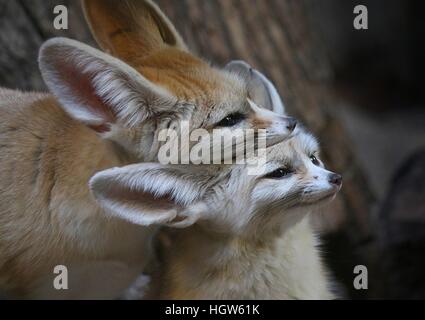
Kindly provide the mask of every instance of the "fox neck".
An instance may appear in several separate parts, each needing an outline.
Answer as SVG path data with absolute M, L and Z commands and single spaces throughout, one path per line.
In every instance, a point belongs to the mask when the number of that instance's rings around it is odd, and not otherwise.
M 79 248 L 87 254 L 99 257 L 106 256 L 124 259 L 134 255 L 135 251 L 140 250 L 140 244 L 148 243 L 141 228 L 120 220 L 110 218 L 95 201 L 90 192 L 88 183 L 90 179 L 96 172 L 113 167 L 126 165 L 134 161 L 133 157 L 127 153 L 116 143 L 109 140 L 101 139 L 95 132 L 64 115 L 62 137 L 63 142 L 54 153 L 54 160 L 46 168 L 48 173 L 40 176 L 55 176 L 55 186 L 51 192 L 49 205 L 52 215 L 57 215 L 58 226 L 65 237 L 69 236 L 73 241 L 75 248 Z
M 170 267 L 166 274 L 167 282 L 170 281 L 169 292 L 164 294 L 164 298 L 201 299 L 328 299 L 333 298 L 327 287 L 326 276 L 316 250 L 316 240 L 310 227 L 307 217 L 292 228 L 281 234 L 276 234 L 263 240 L 234 237 L 213 236 L 195 227 L 183 232 L 175 242 L 177 247 L 167 263 Z

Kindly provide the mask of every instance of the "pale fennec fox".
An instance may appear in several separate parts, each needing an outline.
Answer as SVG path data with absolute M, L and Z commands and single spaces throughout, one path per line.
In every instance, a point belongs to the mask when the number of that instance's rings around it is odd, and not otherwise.
M 88 182 L 97 172 L 110 168 L 148 161 L 155 162 L 160 145 L 156 136 L 161 129 L 177 125 L 182 120 L 190 120 L 191 129 L 200 128 L 211 130 L 217 127 L 266 129 L 270 145 L 280 142 L 291 134 L 296 124 L 294 119 L 272 112 L 282 110 L 283 106 L 275 89 L 265 77 L 253 70 L 244 75 L 234 71 L 234 65 L 222 70 L 214 67 L 191 54 L 173 26 L 156 5 L 149 1 L 135 0 L 131 1 L 87 0 L 83 4 L 88 22 L 103 52 L 73 40 L 58 38 L 47 41 L 40 50 L 39 64 L 44 79 L 51 93 L 29 93 L 0 89 L 0 250 L 0 289 L 13 298 L 116 298 L 145 267 L 150 255 L 150 243 L 155 227 L 146 227 L 111 217 L 96 201 L 90 192 Z M 53 288 L 54 270 L 55 265 L 66 265 L 69 270 L 69 289 L 60 291 Z M 108 185 L 114 181 L 102 180 Z M 96 184 L 94 190 L 103 186 Z
M 314 137 L 302 129 L 296 129 L 296 135 L 288 140 L 268 148 L 264 174 L 259 176 L 249 175 L 245 165 L 214 166 L 210 165 L 190 166 L 163 165 L 152 163 L 139 164 L 107 170 L 97 174 L 90 180 L 93 190 L 100 203 L 116 215 L 142 225 L 156 224 L 184 229 L 173 232 L 171 244 L 164 249 L 161 267 L 153 278 L 151 291 L 145 298 L 179 299 L 336 299 L 327 272 L 318 253 L 318 240 L 309 223 L 309 215 L 317 213 L 317 207 L 333 199 L 341 187 L 342 176 L 325 169 L 318 155 L 318 145 Z

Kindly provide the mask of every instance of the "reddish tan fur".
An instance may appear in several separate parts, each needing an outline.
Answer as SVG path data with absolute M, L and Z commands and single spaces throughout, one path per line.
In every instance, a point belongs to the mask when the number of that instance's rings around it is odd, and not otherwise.
M 116 0 L 83 0 L 82 3 L 87 20 L 98 43 L 104 50 L 119 58 L 133 65 L 132 61 L 138 58 L 151 54 L 153 50 L 170 46 L 178 48 L 181 50 L 186 50 L 186 46 L 172 24 L 156 5 L 150 1 L 141 1 L 137 2 L 125 0 L 121 1 L 118 7 Z M 149 34 L 144 31 L 149 30 Z
M 129 159 L 120 159 L 111 143 L 98 138 L 94 132 L 66 115 L 50 95 L 22 93 L 2 90 L 0 94 L 0 130 L 2 137 L 0 161 L 2 168 L 0 214 L 0 232 L 2 241 L 0 243 L 0 286 L 19 296 L 26 296 L 32 292 L 34 281 L 45 275 L 53 274 L 53 267 L 59 264 L 70 265 L 75 262 L 92 259 L 99 260 L 111 258 L 114 251 L 123 257 L 129 249 L 125 238 L 136 235 L 137 228 L 118 220 L 109 221 L 91 198 L 87 185 L 89 179 L 95 172 L 107 168 L 128 163 Z M 79 228 L 79 239 L 75 239 L 74 228 Z M 85 230 L 84 225 L 94 230 Z M 65 216 L 62 211 L 69 211 Z
M 90 128 L 68 115 L 52 94 L 24 93 L 0 88 L 0 228 L 0 288 L 14 297 L 51 297 L 44 290 L 52 290 L 54 265 L 80 266 L 86 263 L 122 263 L 132 271 L 123 272 L 134 278 L 148 263 L 141 258 L 150 246 L 150 233 L 142 232 L 143 228 L 106 215 L 92 196 L 87 183 L 95 173 L 105 169 L 141 161 L 140 150 L 136 149 L 143 137 L 142 124 L 115 132 L 114 140 L 104 139 L 99 136 L 108 128 L 102 125 Z M 197 106 L 191 120 L 194 127 L 207 127 L 220 120 L 234 106 L 246 105 L 247 91 L 241 80 L 212 67 L 189 53 L 180 37 L 166 18 L 150 1 L 111 1 L 89 0 L 83 2 L 88 20 L 97 40 L 104 50 L 110 52 L 133 67 L 148 80 L 167 89 L 180 100 L 191 102 Z M 255 119 L 254 126 L 268 125 L 263 121 Z M 140 19 L 139 11 L 144 18 L 135 22 L 133 15 Z M 141 7 L 130 10 L 137 2 Z M 82 297 L 78 293 L 66 297 Z M 83 277 L 80 284 L 85 285 Z M 105 282 L 110 278 L 98 280 Z
M 1 90 L 0 112 L 1 152 L 0 159 L 2 170 L 0 186 L 1 193 L 0 212 L 9 212 L 13 215 L 0 214 L 0 232 L 2 240 L 0 244 L 0 284 L 19 296 L 25 296 L 34 290 L 31 285 L 39 276 L 52 274 L 53 266 L 60 264 L 69 265 L 76 261 L 95 259 L 101 260 L 111 257 L 110 247 L 115 247 L 113 251 L 124 256 L 132 241 L 126 241 L 125 237 L 137 236 L 140 228 L 119 220 L 107 218 L 93 199 L 88 189 L 88 181 L 95 173 L 104 169 L 128 164 L 137 161 L 109 141 L 100 139 L 96 132 L 69 117 L 58 104 L 51 94 L 24 93 L 8 90 Z M 190 99 L 205 107 L 205 114 L 208 114 L 208 100 L 218 82 L 210 76 L 215 73 L 205 64 L 190 55 L 173 50 L 166 50 L 143 60 L 144 66 L 139 68 L 140 72 L 153 81 L 166 87 L 176 95 L 185 99 Z M 72 232 L 67 236 L 64 229 L 74 225 L 77 229 L 81 223 L 96 227 L 85 235 L 83 230 L 79 230 L 79 239 L 74 239 Z M 61 211 L 65 208 L 74 212 L 66 217 L 61 216 Z M 136 131 L 128 132 L 137 140 L 139 135 Z M 130 262 L 138 257 L 124 257 Z M 167 67 L 159 71 L 158 66 Z M 16 232 L 18 227 L 23 232 Z
M 271 121 L 257 117 L 253 116 L 250 120 L 253 127 L 256 128 L 266 128 L 270 126 L 271 125 Z

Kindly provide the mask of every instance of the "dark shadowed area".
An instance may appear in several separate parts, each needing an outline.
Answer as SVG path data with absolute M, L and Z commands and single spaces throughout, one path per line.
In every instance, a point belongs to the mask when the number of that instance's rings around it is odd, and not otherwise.
M 410 299 L 425 298 L 425 143 L 425 96 L 423 87 L 425 71 L 425 26 L 423 1 L 415 0 L 361 1 L 369 10 L 369 30 L 354 30 L 354 8 L 359 1 L 317 0 L 159 0 L 157 2 L 177 27 L 192 50 L 220 67 L 233 59 L 243 59 L 270 77 L 279 89 L 290 114 L 298 118 L 320 138 L 324 160 L 331 169 L 342 174 L 344 178 L 343 190 L 336 200 L 314 220 L 324 237 L 323 248 L 328 265 L 350 299 L 381 298 Z M 0 0 L 0 86 L 28 90 L 46 90 L 38 70 L 37 59 L 38 48 L 46 39 L 56 36 L 69 37 L 96 46 L 86 26 L 78 0 Z M 55 30 L 53 26 L 53 9 L 58 3 L 69 8 L 69 30 Z M 353 270 L 356 265 L 366 265 L 369 272 L 369 290 L 355 290 L 353 286 Z

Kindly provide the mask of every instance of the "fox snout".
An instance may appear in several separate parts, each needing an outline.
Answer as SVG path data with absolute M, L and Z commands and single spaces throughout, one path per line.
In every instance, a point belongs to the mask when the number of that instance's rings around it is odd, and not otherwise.
M 279 143 L 285 140 L 291 136 L 295 129 L 297 125 L 297 119 L 290 117 L 278 116 L 278 114 L 267 129 L 266 127 L 266 140 L 267 146 L 271 146 L 275 144 Z
M 331 173 L 330 175 L 329 173 L 328 179 L 329 183 L 334 186 L 339 187 L 342 185 L 342 176 L 339 174 L 335 173 Z
M 286 128 L 291 132 L 293 132 L 297 124 L 297 120 L 296 119 L 291 117 L 288 117 L 284 120 L 286 120 Z
M 256 104 L 251 101 L 249 101 L 251 107 L 254 113 L 252 120 L 252 126 L 256 129 L 262 129 L 266 130 L 266 140 L 267 146 L 271 146 L 275 144 L 279 143 L 290 137 L 294 131 L 296 127 L 298 122 L 295 118 L 281 115 L 266 109 L 258 107 Z
M 288 136 L 292 134 L 296 127 L 298 122 L 295 118 L 291 117 L 280 116 L 276 116 L 276 117 L 269 129 L 270 133 L 273 134 L 285 136 Z

